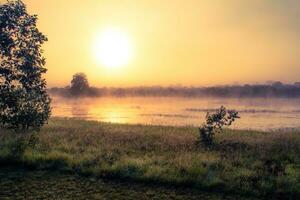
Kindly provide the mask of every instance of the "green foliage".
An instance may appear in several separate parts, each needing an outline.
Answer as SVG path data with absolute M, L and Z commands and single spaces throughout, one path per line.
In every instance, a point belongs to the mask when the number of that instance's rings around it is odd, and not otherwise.
M 213 137 L 215 133 L 221 133 L 224 126 L 229 126 L 236 120 L 234 119 L 240 118 L 237 111 L 233 110 L 228 110 L 223 106 L 222 106 L 218 109 L 217 109 L 215 113 L 210 113 L 208 112 L 206 116 L 206 123 L 202 125 L 199 129 L 200 137 L 201 142 L 207 147 L 211 147 L 213 143 Z
M 48 71 L 44 68 L 45 60 L 42 56 L 42 51 L 41 46 L 48 39 L 36 28 L 37 16 L 27 14 L 26 7 L 22 1 L 18 0 L 16 1 L 8 1 L 4 4 L 0 4 L 0 90 L 0 124 L 8 128 L 26 130 L 32 127 L 37 129 L 44 125 L 50 115 L 50 99 L 46 91 L 46 82 L 42 75 Z

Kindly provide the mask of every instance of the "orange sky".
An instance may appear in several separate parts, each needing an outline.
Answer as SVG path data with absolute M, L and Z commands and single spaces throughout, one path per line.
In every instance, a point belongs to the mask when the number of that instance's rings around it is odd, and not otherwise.
M 299 81 L 300 67 L 300 1 L 296 0 L 193 0 L 52 0 L 24 0 L 31 14 L 39 14 L 39 29 L 48 36 L 49 42 L 44 46 L 48 72 L 46 76 L 49 87 L 67 85 L 75 72 L 82 72 L 86 73 L 92 85 L 99 86 L 167 85 L 207 85 L 264 82 L 268 80 L 279 80 L 287 82 Z M 108 27 L 116 27 L 129 37 L 134 49 L 133 58 L 127 65 L 117 70 L 110 70 L 98 63 L 92 51 L 93 44 L 101 31 Z

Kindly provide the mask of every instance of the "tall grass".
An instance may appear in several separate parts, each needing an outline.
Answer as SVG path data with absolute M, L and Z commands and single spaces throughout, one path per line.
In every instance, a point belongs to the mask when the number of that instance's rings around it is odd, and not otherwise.
M 16 134 L 0 128 L 0 165 L 7 165 L 16 164 L 32 168 L 65 170 L 91 176 L 125 179 L 133 181 L 149 182 L 172 185 L 179 185 L 208 190 L 214 190 L 247 194 L 267 195 L 274 194 L 295 197 L 300 194 L 300 131 L 294 130 L 286 130 L 269 132 L 225 130 L 224 134 L 216 135 L 217 144 L 211 151 L 206 151 L 198 142 L 198 133 L 196 128 L 190 127 L 173 127 L 113 124 L 72 119 L 62 119 L 54 118 L 41 131 L 38 144 L 33 148 L 28 148 L 21 157 L 14 156 L 13 148 L 16 144 Z

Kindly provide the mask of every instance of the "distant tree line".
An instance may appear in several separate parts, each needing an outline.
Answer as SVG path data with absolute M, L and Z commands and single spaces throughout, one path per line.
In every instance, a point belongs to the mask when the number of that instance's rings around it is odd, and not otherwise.
M 58 95 L 66 97 L 87 96 L 93 97 L 106 96 L 115 96 L 119 97 L 134 96 L 143 96 L 156 97 L 160 96 L 179 97 L 244 97 L 286 97 L 291 98 L 300 97 L 300 81 L 293 84 L 286 84 L 279 82 L 279 81 L 267 84 L 241 85 L 221 86 L 207 87 L 163 87 L 159 86 L 145 87 L 127 87 L 129 88 L 106 87 L 98 88 L 89 86 L 88 81 L 86 75 L 82 73 L 79 73 L 74 75 L 70 85 L 64 88 L 52 88 L 48 91 L 53 95 Z

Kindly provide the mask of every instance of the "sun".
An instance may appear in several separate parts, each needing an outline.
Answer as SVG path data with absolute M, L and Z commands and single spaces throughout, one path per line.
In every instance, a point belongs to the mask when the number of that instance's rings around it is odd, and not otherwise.
M 121 31 L 117 29 L 109 28 L 110 29 L 106 29 L 100 33 L 97 37 L 95 42 L 94 43 L 94 52 L 96 59 L 99 63 L 100 64 L 107 68 L 113 69 L 122 67 L 123 66 L 127 65 L 130 61 L 132 57 L 133 51 L 132 44 L 127 35 Z

